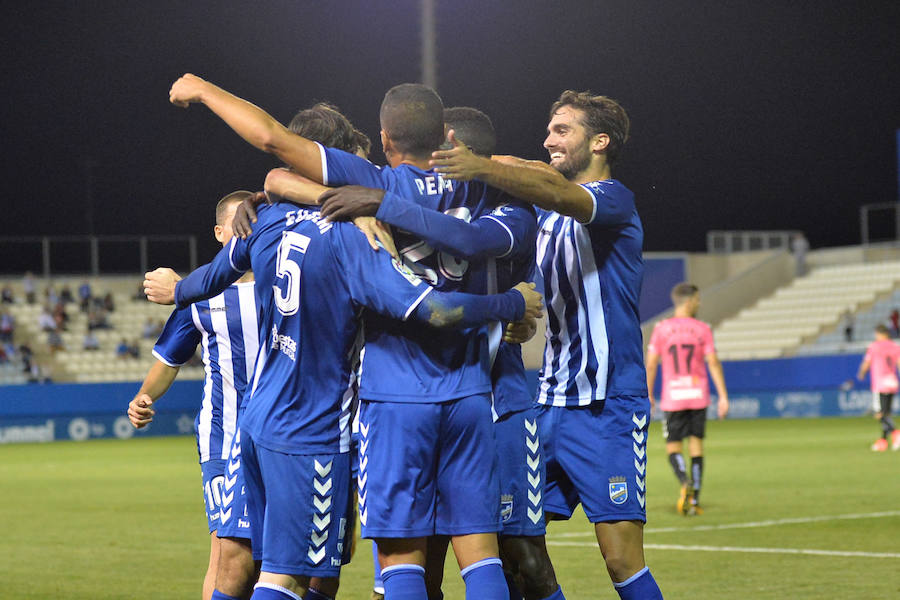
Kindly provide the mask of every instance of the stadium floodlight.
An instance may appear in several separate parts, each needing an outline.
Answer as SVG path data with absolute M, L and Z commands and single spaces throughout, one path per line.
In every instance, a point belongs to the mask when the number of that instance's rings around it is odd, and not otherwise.
M 433 89 L 437 90 L 437 69 L 436 46 L 436 25 L 435 14 L 436 0 L 422 0 L 421 5 L 421 56 L 422 66 L 421 83 L 425 84 Z

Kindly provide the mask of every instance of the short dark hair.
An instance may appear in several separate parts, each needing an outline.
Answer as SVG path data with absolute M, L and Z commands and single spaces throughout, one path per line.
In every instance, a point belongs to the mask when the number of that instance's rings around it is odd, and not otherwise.
M 583 111 L 584 115 L 582 122 L 591 136 L 601 133 L 605 133 L 611 138 L 606 150 L 607 163 L 611 165 L 617 160 L 624 145 L 629 138 L 630 120 L 625 110 L 617 101 L 602 95 L 593 95 L 591 91 L 578 92 L 566 89 L 552 106 L 550 110 L 550 121 L 561 107 L 569 106 Z
M 415 156 L 424 156 L 439 148 L 444 138 L 443 104 L 439 95 L 431 88 L 422 84 L 407 83 L 398 85 L 388 90 L 383 100 L 380 111 L 380 121 L 382 129 L 387 135 L 398 152 Z
M 320 143 L 324 146 L 335 148 L 353 153 L 357 145 L 354 133 L 355 129 L 348 119 L 334 106 L 325 102 L 318 102 L 311 107 L 300 111 L 293 117 L 288 128 L 295 134 Z
M 880 333 L 884 335 L 889 335 L 890 331 L 886 325 L 882 324 L 877 324 L 874 329 L 878 333 Z
M 357 150 L 362 150 L 367 157 L 371 151 L 371 140 L 365 133 L 357 129 L 353 130 Z
M 671 292 L 671 297 L 674 304 L 678 304 L 691 298 L 699 292 L 699 288 L 694 284 L 683 282 L 674 286 Z
M 225 215 L 230 205 L 241 202 L 254 195 L 252 192 L 244 190 L 239 190 L 230 193 L 219 200 L 216 206 L 215 215 L 215 219 L 216 225 L 222 225 L 224 221 Z
M 496 134 L 491 120 L 488 115 L 477 109 L 470 107 L 451 107 L 444 110 L 443 116 L 445 125 L 448 130 L 453 129 L 457 138 L 470 148 L 476 154 L 489 157 L 495 153 L 497 141 Z

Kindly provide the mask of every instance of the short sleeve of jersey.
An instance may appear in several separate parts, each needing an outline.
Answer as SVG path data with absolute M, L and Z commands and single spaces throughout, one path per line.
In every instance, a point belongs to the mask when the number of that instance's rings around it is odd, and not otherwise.
M 707 324 L 703 324 L 703 337 L 704 355 L 707 356 L 715 353 L 715 348 L 713 335 L 711 327 Z
M 190 306 L 174 310 L 168 319 L 151 353 L 159 360 L 170 367 L 179 367 L 188 362 L 195 352 L 197 347 L 201 340 L 201 334 L 194 325 L 192 315 L 192 309 Z
M 322 157 L 322 176 L 324 185 L 334 187 L 345 185 L 360 185 L 377 188 L 383 188 L 383 184 L 380 169 L 367 160 L 353 154 L 334 148 L 327 148 L 317 143 Z
M 635 210 L 634 194 L 618 181 L 612 180 L 600 180 L 591 182 L 580 184 L 590 195 L 593 202 L 592 214 L 590 219 L 584 224 L 611 227 L 623 225 L 630 220 Z
M 497 258 L 530 256 L 534 251 L 535 241 L 537 230 L 537 222 L 534 210 L 530 205 L 526 205 L 519 202 L 512 202 L 501 204 L 488 214 L 479 219 L 487 219 L 497 222 L 506 231 L 510 239 L 509 251 Z
M 873 358 L 873 345 L 869 345 L 867 349 L 866 353 L 864 357 L 864 361 L 868 361 L 871 362 Z
M 336 248 L 338 264 L 343 265 L 346 283 L 353 301 L 380 314 L 402 320 L 406 320 L 419 304 L 433 289 L 407 267 L 394 259 L 385 251 L 374 252 L 365 241 L 365 237 L 354 227 L 346 224 L 339 233 L 341 242 Z

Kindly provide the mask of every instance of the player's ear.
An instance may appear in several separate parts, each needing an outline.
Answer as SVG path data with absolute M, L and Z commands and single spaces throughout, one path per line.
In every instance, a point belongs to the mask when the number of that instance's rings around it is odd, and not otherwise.
M 609 135 L 605 133 L 600 133 L 594 135 L 591 140 L 591 149 L 592 153 L 601 153 L 605 151 L 609 145 L 610 141 Z
M 391 142 L 389 137 L 387 133 L 382 129 L 380 131 L 380 135 L 383 151 L 385 155 L 391 150 Z
M 224 228 L 220 225 L 214 225 L 214 235 L 216 239 L 219 243 L 222 243 L 224 236 Z

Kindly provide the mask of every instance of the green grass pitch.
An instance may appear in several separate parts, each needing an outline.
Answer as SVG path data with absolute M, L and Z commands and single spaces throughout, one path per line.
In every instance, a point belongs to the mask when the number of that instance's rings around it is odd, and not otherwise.
M 859 419 L 725 421 L 709 423 L 703 517 L 684 517 L 674 513 L 677 485 L 667 463 L 658 423 L 651 427 L 647 526 L 645 537 L 647 559 L 667 599 L 900 599 L 900 452 L 874 453 L 868 449 L 879 431 L 875 420 Z M 194 440 L 185 437 L 0 446 L 0 557 L 0 599 L 198 598 L 209 551 Z M 569 522 L 550 525 L 548 540 L 559 579 L 568 599 L 615 598 L 588 523 L 579 514 Z M 360 542 L 356 560 L 345 569 L 339 598 L 367 600 L 371 581 L 370 544 Z M 444 589 L 447 600 L 465 597 L 453 557 L 447 563 Z

